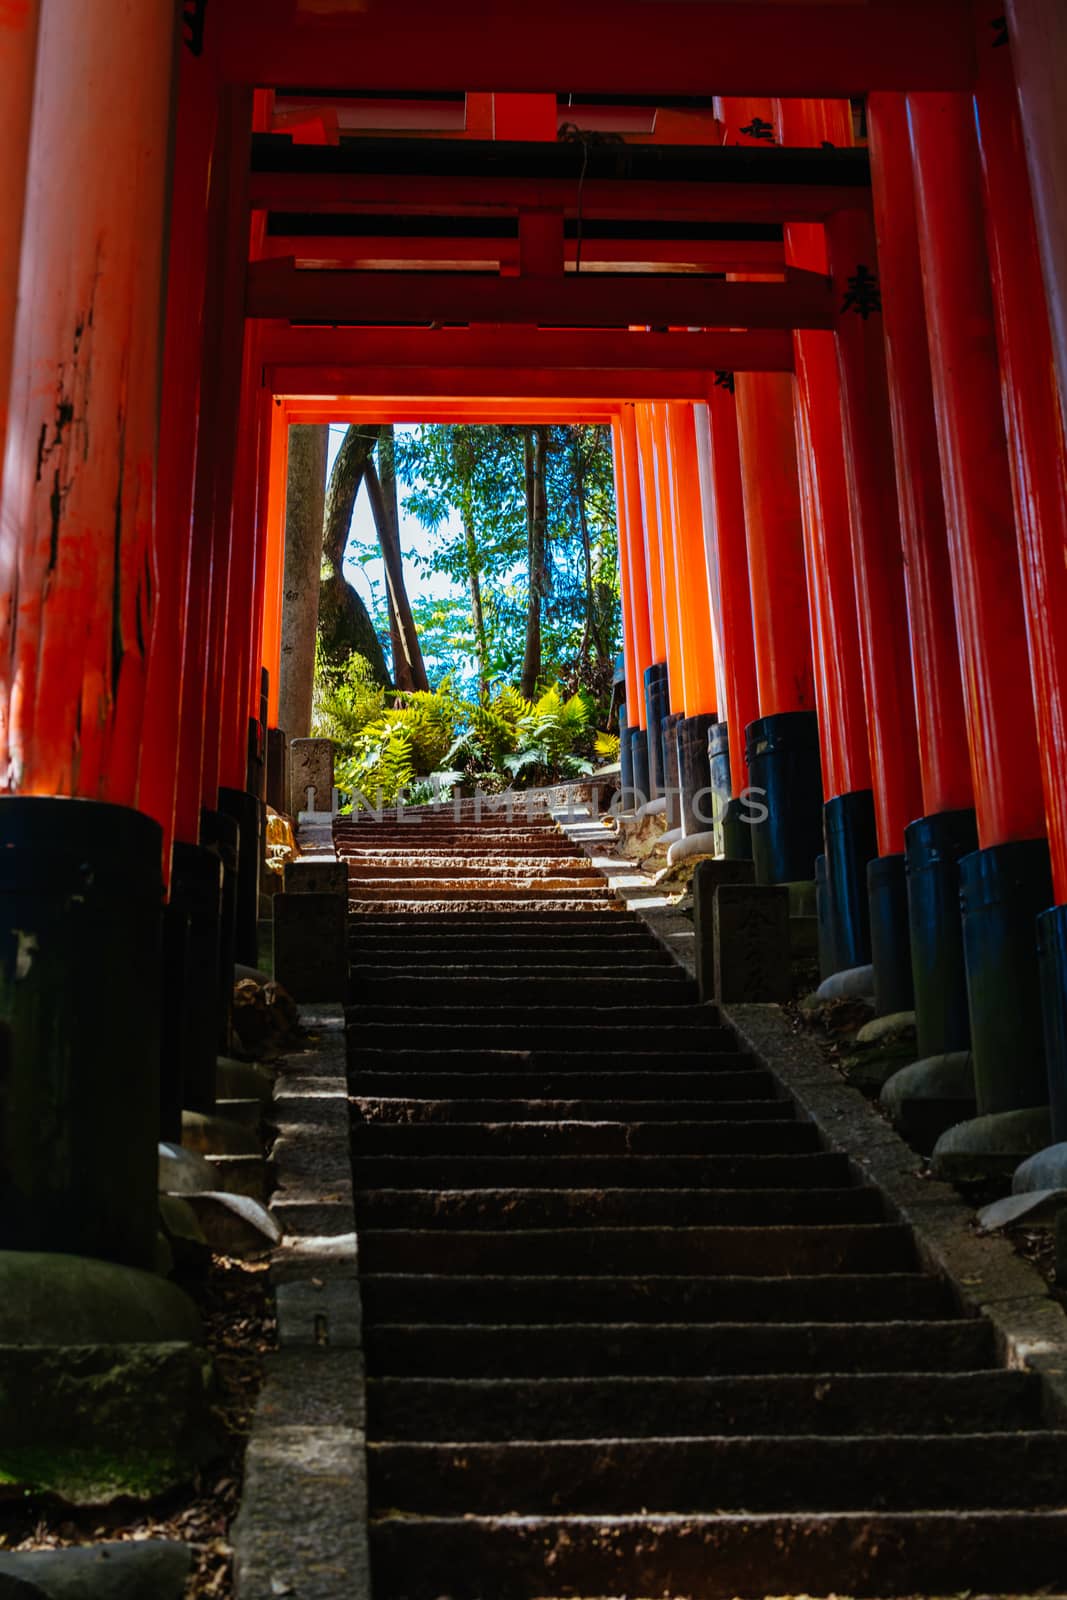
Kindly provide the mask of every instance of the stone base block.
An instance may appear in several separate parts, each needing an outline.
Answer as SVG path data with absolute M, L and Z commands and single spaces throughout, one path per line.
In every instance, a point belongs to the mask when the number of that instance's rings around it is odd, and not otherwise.
M 193 1550 L 190 1544 L 156 1539 L 97 1544 L 86 1546 L 0 1554 L 0 1594 L 13 1600 L 66 1600 L 161 1600 L 183 1600 L 192 1563 Z
M 294 739 L 289 744 L 290 814 L 297 818 L 301 812 L 329 813 L 333 806 L 334 774 L 334 747 L 332 739 Z
M 311 893 L 332 894 L 348 897 L 348 867 L 346 863 L 330 860 L 299 858 L 286 864 L 284 882 L 286 893 Z
M 1051 1144 L 1032 1155 L 1019 1166 L 1013 1177 L 1013 1192 L 1017 1194 L 1050 1189 L 1067 1189 L 1067 1142 Z
M 721 884 L 716 890 L 713 909 L 713 979 L 715 999 L 721 1003 L 785 1003 L 791 996 L 791 963 L 789 943 L 788 896 L 784 890 L 771 886 Z
M 218 1454 L 223 1440 L 212 1414 L 213 1382 L 210 1359 L 203 1350 L 187 1343 L 77 1346 L 0 1346 L 0 1388 L 4 1397 L 4 1424 L 0 1452 L 0 1481 L 33 1492 L 51 1492 L 72 1503 L 95 1505 L 123 1495 L 145 1500 L 188 1481 L 197 1468 Z
M 346 947 L 347 897 L 334 893 L 309 892 L 275 897 L 274 906 L 274 970 L 276 979 L 298 1003 L 321 1001 L 343 1001 L 347 998 L 348 968 Z
M 1015 1170 L 1026 1157 L 1033 1155 L 1049 1143 L 1051 1135 L 1051 1120 L 1048 1106 L 1039 1106 L 978 1117 L 950 1128 L 939 1138 L 933 1152 L 932 1168 L 936 1176 L 955 1182 L 976 1182 L 991 1178 L 1011 1178 Z
M 720 888 L 741 889 L 754 889 L 752 861 L 729 860 L 721 858 L 704 858 L 697 861 L 691 881 L 696 952 L 697 976 L 701 1002 L 707 1002 L 721 997 L 717 989 L 716 958 L 716 897 Z M 785 905 L 785 917 L 788 925 L 788 898 L 785 890 L 771 890 Z M 786 930 L 785 981 L 789 982 L 788 926 Z M 764 996 L 745 995 L 748 1000 Z M 731 999 L 742 999 L 741 995 L 732 995 Z

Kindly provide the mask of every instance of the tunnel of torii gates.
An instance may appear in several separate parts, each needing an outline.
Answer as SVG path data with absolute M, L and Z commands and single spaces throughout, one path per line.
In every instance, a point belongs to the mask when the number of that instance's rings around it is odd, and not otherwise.
M 1067 1140 L 1067 512 L 1062 421 L 1067 383 L 1067 160 L 1058 93 L 1067 55 L 1063 0 L 871 0 L 871 4 L 560 0 L 513 8 L 466 0 L 0 0 L 0 414 L 2 529 L 0 1246 L 151 1259 L 157 1134 L 177 1135 L 182 1107 L 210 1110 L 234 959 L 253 961 L 265 741 L 277 702 L 288 425 L 323 420 L 607 421 L 614 434 L 625 660 L 624 766 L 627 783 L 654 796 L 678 770 L 690 829 L 697 789 L 716 789 L 720 850 L 752 853 L 762 883 L 821 879 L 826 972 L 874 961 L 881 1007 L 915 1006 L 923 1058 L 970 1049 L 979 1118 L 1052 1105 L 1051 1140 Z M 762 789 L 766 821 L 743 823 L 747 790 Z M 977 1122 L 978 1146 L 1003 1124 Z

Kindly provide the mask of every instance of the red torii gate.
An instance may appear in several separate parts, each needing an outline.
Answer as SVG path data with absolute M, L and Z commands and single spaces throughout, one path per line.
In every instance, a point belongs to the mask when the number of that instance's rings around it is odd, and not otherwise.
M 641 0 L 546 0 L 517 50 L 488 0 L 463 0 L 445 16 L 425 0 L 237 0 L 215 13 L 190 6 L 172 109 L 175 4 L 145 0 L 104 37 L 77 0 L 45 0 L 34 76 L 37 5 L 0 12 L 0 115 L 9 161 L 0 195 L 0 417 L 10 394 L 0 506 L 0 557 L 5 579 L 0 826 L 31 876 L 68 822 L 78 860 L 123 839 L 150 900 L 158 866 L 173 876 L 169 916 L 178 941 L 218 886 L 217 852 L 250 817 L 248 725 L 260 730 L 261 662 L 276 649 L 285 425 L 296 419 L 567 419 L 609 421 L 616 443 L 630 747 L 663 763 L 658 719 L 725 715 L 735 801 L 749 765 L 772 793 L 798 751 L 809 783 L 806 806 L 775 797 L 760 871 L 810 869 L 812 819 L 836 839 L 829 887 L 843 962 L 863 956 L 867 858 L 880 980 L 907 983 L 904 855 L 921 1036 L 932 1053 L 972 1037 L 980 1111 L 1054 1102 L 1058 1135 L 1067 1134 L 1067 807 L 1059 781 L 1067 740 L 1067 671 L 1063 401 L 1063 151 L 1051 140 L 1024 146 L 1018 96 L 1039 126 L 1055 112 L 1034 36 L 1064 28 L 1053 0 L 1009 4 L 1010 50 L 996 49 L 995 6 L 898 0 L 869 5 L 660 2 L 653 31 Z M 557 141 L 560 91 L 593 96 L 723 96 L 693 148 L 626 132 L 624 155 Z M 398 61 L 416 91 L 466 95 L 464 129 L 343 145 L 328 95 L 394 89 Z M 145 1236 L 87 1233 L 47 1220 L 47 1240 L 143 1260 Z M 930 931 L 947 925 L 962 870 L 968 905 L 962 948 L 940 935 L 938 985 L 927 985 Z M 853 148 L 845 96 L 867 95 L 871 162 Z M 275 91 L 293 83 L 326 97 L 322 116 L 274 107 Z M 94 1033 L 80 1000 L 55 998 L 61 1034 Z M 125 890 L 101 872 L 100 916 L 126 915 Z M 1032 939 L 1040 915 L 1046 1084 Z M 202 1027 L 200 1101 L 211 1102 L 212 1037 Z M 145 1039 L 108 1046 L 134 1080 Z M 10 984 L 10 1021 L 25 1028 L 30 987 Z M 131 1119 L 151 1120 L 153 1092 L 131 1097 Z M 13 934 L 2 948 L 9 977 L 20 959 Z

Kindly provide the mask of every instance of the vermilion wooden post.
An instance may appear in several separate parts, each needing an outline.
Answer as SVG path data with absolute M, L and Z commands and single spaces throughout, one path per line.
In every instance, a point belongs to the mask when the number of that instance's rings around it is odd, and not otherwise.
M 1067 750 L 1067 464 L 1047 304 L 1044 296 L 1037 235 L 1028 184 L 1022 128 L 1009 50 L 989 50 L 985 28 L 978 39 L 979 71 L 976 108 L 1005 417 L 1019 544 L 1019 554 L 1056 908 L 1039 919 L 1046 1040 L 1055 1137 L 1067 1139 L 1067 798 L 1064 788 Z
M 0 168 L 0 480 L 2 484 L 21 242 L 33 99 L 40 0 L 16 0 L 0 9 L 0 150 L 4 152 Z M 6 564 L 0 571 L 4 595 L 10 594 L 9 569 Z
M 896 463 L 896 479 L 905 562 L 924 812 L 932 814 L 972 808 L 973 798 L 954 611 L 946 601 L 952 590 L 923 294 L 905 97 L 880 93 L 869 96 L 867 108 L 886 359 Z
M 635 405 L 638 470 L 645 537 L 646 574 L 648 585 L 650 629 L 653 659 L 644 677 L 645 726 L 647 753 L 647 785 L 643 786 L 635 757 L 635 785 L 646 788 L 650 798 L 658 798 L 664 793 L 664 763 L 663 720 L 669 713 L 669 631 L 668 600 L 664 572 L 663 545 L 670 537 L 670 523 L 664 521 L 657 469 L 654 410 L 651 403 Z
M 202 805 L 215 810 L 220 779 L 224 663 L 226 658 L 233 528 L 233 493 L 242 384 L 244 337 L 244 298 L 249 240 L 248 175 L 252 114 L 252 92 L 228 87 L 223 93 L 220 115 L 222 170 L 220 188 L 220 210 L 214 258 L 217 344 L 207 352 L 213 360 L 209 380 L 214 387 L 213 454 L 209 494 L 212 560 L 206 658 L 202 784 Z
M 878 278 L 874 236 L 870 217 L 856 211 L 832 217 L 828 230 L 832 278 L 840 300 L 836 337 L 851 505 L 856 586 L 880 855 L 889 855 L 902 849 L 905 825 L 922 813 L 922 804 L 899 521 L 879 293 L 873 305 L 863 284 L 865 271 Z
M 716 816 L 711 804 L 709 733 L 717 723 L 717 684 L 715 634 L 712 617 L 712 599 L 705 549 L 703 510 L 694 407 L 685 403 L 672 403 L 667 406 L 672 498 L 674 505 L 679 622 L 685 666 L 682 716 L 675 728 L 682 835 L 705 835 L 714 830 Z
M 149 646 L 146 696 L 149 708 L 141 748 L 137 796 L 139 806 L 164 828 L 164 867 L 168 868 L 177 802 L 179 741 L 185 673 L 183 666 L 188 609 L 193 526 L 193 504 L 201 404 L 202 344 L 207 267 L 209 179 L 215 136 L 218 93 L 214 66 L 208 54 L 195 55 L 187 47 L 181 51 L 176 129 L 176 157 L 169 232 L 169 251 L 154 569 L 163 603 L 156 607 Z M 199 819 L 199 770 L 196 775 L 197 807 L 192 817 L 182 817 L 178 837 L 191 846 L 197 842 Z
M 791 379 L 783 374 L 736 374 L 736 405 L 753 614 L 753 630 L 760 716 L 747 732 L 750 785 L 763 791 L 768 819 L 752 831 L 757 880 L 767 882 L 812 878 L 815 860 L 822 850 L 822 790 L 799 484 L 795 445 Z
M 961 884 L 974 1068 L 979 1113 L 1040 1105 L 1047 1096 L 1033 922 L 1052 896 L 1011 487 L 984 232 L 973 106 L 963 95 L 924 95 L 907 97 L 935 405 L 981 849 L 961 861 Z
M 628 706 L 633 706 L 636 692 L 637 670 L 634 634 L 632 581 L 627 527 L 628 511 L 624 489 L 620 418 L 615 418 L 612 424 L 612 454 L 618 536 L 619 562 L 620 601 L 624 671 L 624 687 Z
M 725 382 L 710 390 L 708 412 L 715 539 L 717 548 L 721 602 L 721 648 L 726 689 L 725 705 L 719 708 L 725 714 L 728 742 L 728 778 L 712 765 L 712 780 L 722 809 L 731 798 L 736 803 L 748 784 L 745 728 L 758 717 L 758 699 L 744 503 L 738 443 L 735 397 L 732 387 Z
M 715 704 L 724 718 L 727 700 L 725 668 L 722 647 L 722 602 L 718 550 L 715 535 L 715 507 L 711 472 L 710 427 L 707 402 L 696 402 L 693 406 L 696 461 L 699 484 L 699 497 L 704 543 L 704 567 L 708 586 L 715 667 Z
M 634 683 L 628 686 L 627 716 L 630 727 L 645 728 L 646 720 L 643 686 L 645 672 L 654 660 L 650 618 L 650 609 L 635 411 L 634 405 L 625 405 L 620 409 L 618 439 L 619 482 L 625 511 L 621 526 L 625 534 L 631 589 L 631 617 L 634 658 Z
M 645 529 L 645 556 L 652 663 L 665 662 L 667 646 L 662 563 L 660 549 L 660 505 L 657 492 L 652 421 L 652 406 L 646 402 L 634 406 L 636 452 L 643 524 Z
M 679 622 L 685 663 L 683 710 L 687 718 L 716 710 L 716 676 L 709 590 L 704 553 L 702 509 L 700 501 L 695 426 L 692 404 L 670 403 L 666 409 L 671 474 L 670 483 L 674 515 L 677 568 Z
M 229 542 L 229 494 L 225 522 L 215 517 L 217 478 L 225 454 L 232 456 L 237 401 L 231 380 L 234 318 L 239 336 L 243 327 L 243 264 L 248 248 L 247 214 L 242 228 L 239 203 L 247 172 L 248 132 L 251 122 L 252 96 L 227 89 L 218 98 L 208 200 L 208 275 L 200 356 L 201 384 L 188 607 L 182 663 L 183 688 L 175 836 L 193 843 L 200 837 L 202 809 L 215 810 L 218 786 L 218 676 L 213 667 L 225 625 L 225 589 Z
M 1007 0 L 1006 8 L 1040 253 L 1053 338 L 1061 411 L 1067 419 L 1067 157 L 1062 136 L 1063 118 L 1063 64 L 1067 54 L 1067 10 L 1059 0 Z M 999 14 L 995 21 L 998 36 L 1001 23 Z M 987 30 L 983 36 L 987 48 L 990 36 Z M 981 18 L 988 30 L 989 17 Z
M 144 643 L 150 632 L 154 599 L 150 560 L 158 435 L 163 253 L 174 37 L 173 8 L 161 0 L 123 9 L 123 21 L 105 29 L 74 0 L 56 0 L 42 22 L 25 220 L 3 507 L 4 540 L 16 544 L 18 609 L 4 654 L 3 719 L 10 740 L 6 787 L 24 793 L 79 794 L 128 804 L 134 799 L 144 700 Z
M 241 405 L 234 465 L 226 639 L 223 667 L 220 761 L 220 785 L 241 791 L 246 787 L 247 771 L 249 687 L 256 577 L 256 557 L 261 421 L 261 389 L 258 370 L 258 329 L 255 323 L 247 324 L 242 364 Z
M 908 825 L 905 836 L 914 994 L 919 1058 L 938 1061 L 943 1053 L 967 1049 L 970 1037 L 959 903 L 959 858 L 977 847 L 977 834 L 937 437 L 905 97 L 880 93 L 868 96 L 867 109 L 887 372 L 907 599 L 924 816 Z
M 668 432 L 668 406 L 663 402 L 652 405 L 653 460 L 660 533 L 659 544 L 663 591 L 670 713 L 684 713 L 687 664 L 683 649 L 680 620 L 677 549 L 678 537 L 671 486 L 670 442 Z
M 285 536 L 285 513 L 288 455 L 288 418 L 283 402 L 274 400 L 271 409 L 268 496 L 266 515 L 265 586 L 261 659 L 269 675 L 269 722 L 271 727 L 278 727 Z
M 799 490 L 789 378 L 774 374 L 737 374 L 735 390 L 752 596 L 760 716 L 814 710 L 810 626 L 802 535 Z
M 857 614 L 857 599 L 836 345 L 832 332 L 809 330 L 794 332 L 796 433 L 800 474 L 824 795 L 826 925 L 830 931 L 822 965 L 828 970 L 857 966 L 871 960 L 871 932 L 867 877 L 868 862 L 878 854 L 868 737 L 869 725 Z M 808 148 L 852 146 L 852 117 L 848 101 L 792 100 L 775 101 L 775 121 L 782 144 Z M 785 228 L 786 259 L 789 266 L 825 274 L 830 270 L 824 226 L 793 223 Z
M 155 607 L 172 599 L 157 590 L 152 564 L 164 307 L 164 258 L 177 14 L 172 0 L 116 0 L 106 14 L 80 0 L 50 0 L 42 9 L 21 257 L 2 509 L 5 580 L 17 570 L 17 605 L 0 648 L 0 705 L 8 739 L 0 805 L 0 1010 L 6 1047 L 0 1143 L 0 1248 L 84 1254 L 147 1268 L 153 1263 L 158 1224 L 161 829 L 133 807 L 145 705 L 145 651 Z

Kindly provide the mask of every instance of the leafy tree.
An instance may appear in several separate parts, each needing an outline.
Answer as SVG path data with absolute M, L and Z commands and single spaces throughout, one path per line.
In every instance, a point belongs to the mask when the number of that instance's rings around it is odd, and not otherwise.
M 445 534 L 421 565 L 462 585 L 470 599 L 469 610 L 453 609 L 452 651 L 445 648 L 449 609 L 435 601 L 415 615 L 425 645 L 427 626 L 435 632 L 435 648 L 429 652 L 453 665 L 459 657 L 474 660 L 478 696 L 484 704 L 494 683 L 519 681 L 530 693 L 560 677 L 574 687 L 586 683 L 601 699 L 609 686 L 618 629 L 617 542 L 609 430 L 597 425 L 525 428 L 501 425 L 425 425 L 397 438 L 397 476 L 406 489 L 402 503 L 425 527 Z

